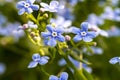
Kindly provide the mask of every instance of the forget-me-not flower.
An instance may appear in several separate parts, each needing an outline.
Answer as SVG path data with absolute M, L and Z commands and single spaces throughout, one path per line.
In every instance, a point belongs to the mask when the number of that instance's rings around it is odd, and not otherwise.
M 91 42 L 93 37 L 94 39 L 96 37 L 96 33 L 93 31 L 88 31 L 88 26 L 90 25 L 86 22 L 83 22 L 81 25 L 82 29 L 74 28 L 73 28 L 72 32 L 77 35 L 72 39 L 76 42 L 77 42 L 81 40 L 85 41 L 86 42 Z
M 55 12 L 59 12 L 57 11 L 64 8 L 64 6 L 62 5 L 60 5 L 58 1 L 51 1 L 49 5 L 45 3 L 41 2 L 40 4 L 43 8 L 41 9 L 44 11 Z
M 17 3 L 17 7 L 19 10 L 18 14 L 21 15 L 25 13 L 23 12 L 32 13 L 33 11 L 34 10 L 38 10 L 39 8 L 39 6 L 32 3 L 36 2 L 34 1 L 36 0 L 27 0 L 25 1 L 21 1 Z
M 59 42 L 64 42 L 65 40 L 64 36 L 62 35 L 63 31 L 63 29 L 55 27 L 54 27 L 51 25 L 47 25 L 47 28 L 48 32 L 42 32 L 41 35 L 45 40 L 44 39 L 45 44 L 51 46 L 55 46 L 57 44 L 56 40 L 61 41 Z
M 68 73 L 64 72 L 62 72 L 59 79 L 57 76 L 51 75 L 49 78 L 49 80 L 68 80 Z
M 120 57 L 114 57 L 108 61 L 110 62 L 108 63 L 114 64 L 119 63 L 120 65 Z
M 34 60 L 30 62 L 28 66 L 28 68 L 33 68 L 37 66 L 37 64 L 44 65 L 48 62 L 49 57 L 45 56 L 43 56 L 41 57 L 38 53 L 34 54 L 33 54 L 32 58 Z

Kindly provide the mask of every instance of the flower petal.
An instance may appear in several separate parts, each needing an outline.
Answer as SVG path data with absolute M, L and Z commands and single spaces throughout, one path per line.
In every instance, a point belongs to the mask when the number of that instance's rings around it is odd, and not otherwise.
M 41 36 L 44 38 L 47 38 L 51 36 L 52 35 L 48 32 L 41 32 Z
M 90 31 L 92 32 L 87 32 L 87 36 L 89 36 L 91 38 L 95 38 L 97 36 L 96 32 Z
M 120 57 L 114 57 L 108 61 L 110 62 L 109 63 L 113 64 L 117 64 L 115 63 L 120 62 Z
M 62 74 L 60 76 L 60 80 L 68 80 L 68 73 L 64 72 L 62 72 Z
M 56 8 L 59 4 L 59 2 L 57 1 L 51 1 L 50 4 L 50 6 Z
M 51 46 L 55 46 L 57 43 L 55 39 L 53 38 L 52 38 L 48 41 L 47 45 Z
M 23 8 L 25 3 L 27 3 L 25 1 L 21 1 L 17 3 L 16 7 L 19 9 Z
M 40 5 L 45 8 L 48 8 L 50 6 L 48 4 L 41 2 Z
M 80 33 L 80 29 L 75 27 L 72 27 L 72 33 L 76 34 Z
M 26 2 L 33 4 L 35 1 L 36 0 L 26 0 Z
M 25 10 L 24 8 L 23 8 L 19 10 L 18 13 L 20 15 L 24 14 Z
M 28 68 L 33 68 L 37 66 L 38 62 L 35 62 L 33 61 L 29 63 Z
M 76 43 L 77 42 L 83 39 L 82 38 L 80 35 L 76 35 L 73 39 Z
M 34 53 L 32 57 L 33 61 L 37 61 L 40 60 L 40 56 L 37 52 L 35 55 Z
M 39 6 L 37 5 L 31 5 L 30 7 L 34 10 L 38 10 L 39 8 Z
M 51 75 L 49 78 L 49 80 L 59 80 L 57 76 Z
M 51 25 L 47 25 L 47 30 L 52 33 L 54 30 L 54 29 Z
M 28 8 L 27 7 L 26 12 L 30 13 L 29 14 L 33 12 L 34 11 L 30 8 Z
M 92 40 L 92 38 L 88 36 L 84 36 L 86 37 L 83 37 L 83 41 L 87 42 L 91 42 Z
M 39 64 L 41 65 L 45 65 L 48 61 L 49 57 L 45 56 L 44 56 L 40 58 Z
M 44 43 L 47 47 L 48 44 L 47 44 L 49 40 L 47 38 L 46 40 L 45 38 Z
M 82 29 L 80 30 L 87 32 L 88 30 L 88 26 L 89 26 L 88 22 L 83 22 L 82 24 L 81 22 L 81 27 Z
M 65 40 L 65 37 L 60 34 L 55 38 L 59 41 L 62 42 L 66 41 Z

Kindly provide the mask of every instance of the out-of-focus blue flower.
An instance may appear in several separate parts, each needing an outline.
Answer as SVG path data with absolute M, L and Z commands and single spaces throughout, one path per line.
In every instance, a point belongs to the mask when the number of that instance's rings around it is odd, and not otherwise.
M 93 24 L 89 24 L 88 28 L 93 31 L 95 31 L 95 32 L 97 36 L 100 35 L 106 37 L 108 37 L 109 36 L 107 31 L 101 29 L 97 26 Z
M 44 41 L 46 45 L 53 46 L 55 46 L 57 44 L 56 40 L 61 41 L 59 42 L 64 42 L 65 40 L 64 36 L 62 36 L 62 34 L 64 30 L 61 28 L 56 28 L 58 27 L 55 28 L 51 25 L 47 25 L 47 28 L 48 32 L 43 32 L 42 31 L 41 36 L 46 40 Z
M 73 27 L 72 33 L 76 34 L 76 36 L 72 39 L 76 42 L 77 42 L 81 40 L 85 41 L 86 42 L 91 42 L 93 37 L 94 39 L 96 37 L 96 33 L 93 31 L 88 31 L 88 26 L 90 25 L 86 22 L 83 22 L 81 25 L 82 29 L 74 28 Z
M 101 54 L 103 53 L 103 49 L 98 47 L 93 47 L 92 45 L 91 49 L 94 54 L 102 55 Z M 90 55 L 93 54 L 89 51 L 87 51 L 87 48 L 83 48 L 83 52 L 86 54 Z
M 17 22 L 13 23 L 7 23 L 6 26 L 2 27 L 0 27 L 0 35 L 6 36 L 10 36 L 14 38 L 15 42 L 16 41 L 20 40 L 18 39 L 24 36 L 24 32 L 23 31 L 19 31 L 18 32 L 17 27 L 21 24 Z
M 0 62 L 0 75 L 1 75 L 5 72 L 6 68 L 5 64 Z
M 97 15 L 93 13 L 89 15 L 87 21 L 88 22 L 91 24 L 96 25 L 103 25 L 104 23 L 104 19 L 102 19 L 102 18 L 97 16 Z
M 1 26 L 7 22 L 7 20 L 5 16 L 0 13 L 0 26 Z
M 57 76 L 51 75 L 49 78 L 49 80 L 68 80 L 68 73 L 64 72 L 62 72 L 59 78 Z
M 57 12 L 57 14 L 65 18 L 65 20 L 74 20 L 74 15 L 72 13 L 72 9 L 70 8 L 66 8 L 66 7 L 60 11 Z
M 36 1 L 34 0 L 27 0 L 25 1 L 21 1 L 17 3 L 17 8 L 20 9 L 18 13 L 20 15 L 24 14 L 24 12 L 31 13 L 34 11 L 32 10 L 38 10 L 39 8 L 39 6 L 37 5 L 32 4 Z
M 60 27 L 61 28 L 62 27 L 65 33 L 70 33 L 71 31 L 71 27 L 72 21 L 70 20 L 65 20 L 65 18 L 61 16 L 59 16 L 55 19 L 52 18 L 50 22 L 52 23 L 56 23 L 55 24 L 56 27 Z
M 37 66 L 37 64 L 44 65 L 48 62 L 49 57 L 45 56 L 41 57 L 37 52 L 35 55 L 34 53 L 32 57 L 33 61 L 30 62 L 28 66 L 28 68 L 33 68 Z
M 78 68 L 80 68 L 80 62 L 74 59 L 70 56 L 68 56 L 69 60 Z M 88 66 L 85 64 L 83 64 L 82 67 L 87 71 L 90 73 L 92 72 L 92 69 Z M 63 66 L 67 64 L 65 60 L 63 59 L 61 59 L 58 63 L 59 66 Z M 73 73 L 74 71 L 74 70 L 70 68 Z
M 51 1 L 49 5 L 45 3 L 41 2 L 40 4 L 43 8 L 41 9 L 44 11 L 54 12 L 58 12 L 59 10 L 64 8 L 64 6 L 59 4 L 59 2 L 57 1 Z
M 120 57 L 114 57 L 108 61 L 110 62 L 108 63 L 114 64 L 119 63 L 120 65 Z
M 114 13 L 113 9 L 109 6 L 107 6 L 106 8 L 105 6 L 104 13 L 103 13 L 99 16 L 103 19 L 114 20 Z
M 110 30 L 107 31 L 109 35 L 109 37 L 116 37 L 120 36 L 120 29 L 118 27 L 114 26 L 112 26 Z
M 114 20 L 116 21 L 120 21 L 120 8 L 115 8 L 114 11 Z
M 112 5 L 115 6 L 117 6 L 119 4 L 119 0 L 110 0 Z

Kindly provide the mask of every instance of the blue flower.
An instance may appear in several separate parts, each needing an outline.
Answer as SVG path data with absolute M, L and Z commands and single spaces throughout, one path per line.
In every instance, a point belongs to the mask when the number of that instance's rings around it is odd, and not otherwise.
M 33 68 L 37 66 L 37 64 L 44 65 L 48 62 L 49 57 L 45 56 L 41 57 L 37 52 L 35 55 L 34 53 L 32 57 L 33 61 L 30 62 L 28 66 L 28 68 Z
M 57 76 L 51 75 L 49 78 L 49 80 L 68 80 L 68 73 L 64 72 L 62 72 L 59 79 Z
M 18 13 L 20 15 L 24 14 L 24 12 L 31 13 L 34 11 L 32 10 L 38 10 L 39 8 L 39 6 L 37 5 L 32 4 L 36 1 L 34 0 L 27 0 L 25 1 L 21 1 L 17 3 L 17 8 L 20 9 Z
M 41 2 L 40 4 L 43 8 L 42 7 L 43 11 L 55 12 L 59 12 L 57 11 L 64 8 L 64 6 L 62 5 L 60 5 L 58 1 L 51 1 L 49 5 L 45 3 Z
M 119 63 L 120 65 L 120 57 L 114 57 L 108 61 L 110 62 L 108 63 L 114 64 Z
M 93 31 L 88 31 L 88 26 L 90 25 L 86 22 L 83 22 L 81 25 L 82 29 L 74 28 L 73 28 L 72 32 L 77 35 L 72 39 L 76 42 L 77 42 L 81 40 L 85 41 L 86 42 L 91 42 L 93 37 L 94 39 L 96 37 L 96 33 Z
M 47 25 L 47 28 L 48 32 L 42 32 L 41 35 L 45 40 L 44 41 L 45 45 L 54 46 L 57 44 L 56 40 L 61 41 L 59 42 L 64 42 L 65 40 L 64 36 L 62 36 L 63 31 L 64 30 L 56 27 L 57 28 L 55 28 L 50 25 Z

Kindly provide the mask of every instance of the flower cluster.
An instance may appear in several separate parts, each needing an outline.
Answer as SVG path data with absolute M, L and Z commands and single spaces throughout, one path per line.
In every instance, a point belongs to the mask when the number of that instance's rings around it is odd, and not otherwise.
M 83 76 L 84 74 L 85 73 L 90 74 L 86 72 L 89 71 L 87 72 L 91 72 L 93 70 L 89 67 L 85 65 L 88 64 L 90 64 L 85 60 L 83 60 L 83 54 L 80 52 L 87 53 L 91 53 L 92 51 L 97 54 L 102 54 L 103 52 L 104 51 L 100 48 L 96 48 L 96 42 L 92 42 L 93 40 L 93 38 L 95 38 L 99 35 L 101 35 L 107 37 L 108 37 L 108 33 L 104 30 L 103 30 L 98 27 L 99 25 L 103 25 L 107 15 L 109 19 L 115 20 L 119 21 L 119 9 L 117 9 L 112 13 L 109 11 L 113 11 L 109 8 L 105 9 L 105 12 L 99 16 L 93 13 L 89 15 L 87 20 L 82 22 L 80 26 L 80 28 L 76 27 L 72 22 L 73 19 L 74 21 L 74 16 L 69 12 L 72 12 L 72 9 L 68 10 L 70 9 L 64 6 L 66 5 L 64 0 L 60 0 L 60 2 L 54 0 L 49 3 L 40 2 L 40 6 L 35 4 L 32 4 L 36 1 L 34 0 L 27 0 L 25 1 L 20 1 L 17 3 L 17 7 L 19 10 L 18 14 L 21 15 L 22 15 L 25 13 L 28 19 L 28 23 L 24 24 L 23 25 L 18 27 L 18 31 L 21 30 L 23 30 L 31 41 L 34 42 L 32 43 L 38 47 L 39 47 L 36 54 L 33 54 L 32 59 L 33 60 L 29 63 L 28 68 L 35 68 L 38 64 L 42 67 L 49 62 L 48 60 L 50 59 L 50 64 L 53 62 L 56 56 L 56 54 L 59 54 L 61 59 L 63 59 L 63 63 L 62 61 L 58 62 L 63 65 L 67 65 L 68 69 L 72 72 L 72 74 L 77 73 L 77 78 L 74 80 L 78 80 L 81 75 L 82 69 L 83 69 L 84 72 L 82 74 L 83 78 L 83 80 L 84 80 L 84 77 L 87 80 L 86 76 Z M 67 72 L 63 72 L 64 69 L 58 73 L 61 73 L 59 77 L 56 77 L 58 76 L 48 74 L 48 73 L 41 69 L 41 71 L 49 76 L 49 80 L 68 80 L 68 74 Z M 116 64 L 118 61 L 120 64 L 120 60 L 119 57 L 115 57 L 108 61 L 112 64 Z M 74 1 L 70 0 L 70 1 L 68 0 L 69 4 L 73 6 L 74 5 L 79 1 L 77 0 Z M 38 11 L 37 16 L 35 14 L 35 16 L 31 13 L 35 10 L 36 11 Z M 57 16 L 53 18 L 51 13 L 55 12 L 54 16 Z M 80 0 L 80 2 L 83 2 L 85 0 Z M 47 54 L 48 52 L 48 56 L 44 56 Z M 116 20 L 116 16 L 118 17 Z M 87 70 L 84 71 L 84 68 L 85 69 Z M 108 13 L 110 12 L 111 14 Z M 86 50 L 88 49 L 89 51 Z M 43 52 L 44 54 L 41 53 Z M 41 54 L 42 56 L 39 55 Z M 82 67 L 81 65 L 82 63 Z

